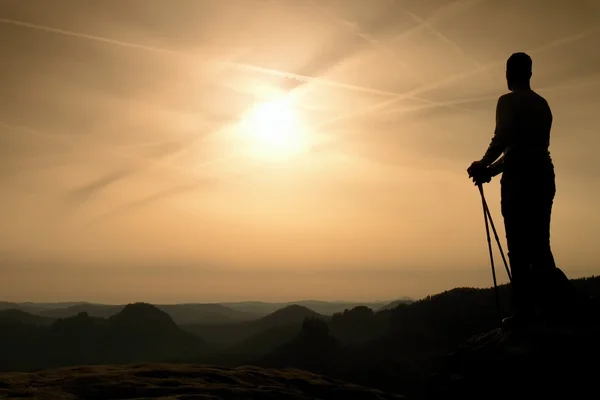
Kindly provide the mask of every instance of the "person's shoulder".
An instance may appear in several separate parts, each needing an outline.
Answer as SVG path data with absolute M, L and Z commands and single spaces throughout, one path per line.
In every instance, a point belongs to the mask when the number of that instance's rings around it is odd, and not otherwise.
M 551 108 L 548 102 L 543 96 L 536 92 L 532 90 L 529 97 L 528 101 L 530 102 L 532 106 L 537 108 L 539 111 L 544 110 L 544 112 L 546 112 L 551 116 L 552 112 Z
M 514 102 L 515 97 L 516 99 L 516 94 L 513 92 L 508 92 L 506 93 L 501 95 L 498 99 L 498 104 L 504 104 L 506 105 Z
M 547 100 L 541 95 L 538 93 L 534 91 L 533 94 L 534 92 L 535 97 L 539 102 L 549 106 L 549 104 Z
M 506 109 L 512 105 L 514 101 L 514 94 L 513 92 L 509 92 L 502 95 L 498 98 L 497 104 L 497 108 L 500 109 Z

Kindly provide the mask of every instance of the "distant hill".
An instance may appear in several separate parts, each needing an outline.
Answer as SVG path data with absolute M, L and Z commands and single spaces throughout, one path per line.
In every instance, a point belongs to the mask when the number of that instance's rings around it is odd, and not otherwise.
M 236 310 L 262 315 L 266 315 L 291 305 L 297 305 L 306 307 L 322 315 L 329 315 L 359 306 L 365 306 L 376 310 L 390 303 L 390 301 L 362 302 L 338 301 L 301 300 L 299 301 L 275 303 L 261 302 L 234 302 L 222 303 L 223 305 Z M 406 301 L 412 300 L 407 298 Z
M 26 325 L 39 326 L 49 326 L 57 319 L 32 314 L 24 311 L 20 309 L 6 309 L 0 311 L 0 324 L 17 323 L 21 323 Z
M 302 324 L 301 329 L 294 339 L 277 347 L 270 353 L 259 356 L 253 363 L 260 366 L 266 366 L 278 368 L 286 368 L 293 367 L 320 373 L 319 371 L 331 371 L 336 369 L 340 359 L 343 357 L 343 348 L 337 339 L 331 335 L 328 325 L 324 319 L 317 317 L 307 317 Z
M 166 312 L 171 316 L 178 325 L 192 324 L 197 323 L 220 323 L 240 321 L 247 321 L 259 318 L 259 314 L 241 311 L 230 308 L 221 304 L 213 303 L 215 304 L 187 304 L 165 305 L 157 305 L 157 307 Z
M 118 363 L 175 360 L 191 354 L 199 354 L 206 350 L 206 344 L 201 338 L 181 330 L 168 314 L 154 306 L 143 303 L 135 303 L 126 306 L 118 313 L 107 319 L 91 316 L 83 312 L 73 317 L 58 319 L 48 326 L 38 326 L 19 324 L 4 324 L 0 332 L 0 370 L 47 368 L 57 366 L 102 363 Z
M 290 305 L 255 321 L 245 324 L 247 330 L 241 340 L 237 343 L 225 349 L 226 353 L 240 355 L 241 359 L 258 355 L 266 354 L 272 351 L 288 342 L 292 341 L 301 331 L 302 322 L 307 318 L 321 317 L 321 315 L 305 307 L 297 305 Z
M 35 373 L 0 373 L 0 398 L 81 399 L 167 399 L 244 399 L 265 400 L 276 399 L 299 400 L 315 399 L 330 400 L 346 399 L 359 400 L 403 400 L 402 396 L 387 393 L 304 371 L 263 369 L 255 367 L 223 368 L 199 365 L 179 365 L 146 364 L 142 365 L 114 365 L 67 368 L 40 371 Z
M 262 328 L 269 328 L 277 326 L 293 324 L 294 323 L 301 324 L 306 317 L 318 317 L 322 315 L 304 306 L 295 304 L 287 306 L 257 320 L 250 323 L 256 325 Z
M 322 315 L 330 315 L 360 306 L 366 306 L 376 311 L 399 303 L 412 301 L 412 299 L 404 297 L 393 302 L 387 301 L 363 302 L 306 300 L 301 301 L 272 303 L 266 302 L 244 302 L 210 303 L 156 304 L 156 306 L 170 314 L 178 325 L 183 325 L 199 323 L 224 323 L 238 321 L 247 321 L 260 318 L 283 308 L 293 305 L 303 306 Z M 83 311 L 91 316 L 107 318 L 117 313 L 124 308 L 125 304 L 117 305 L 101 304 L 85 302 L 38 303 L 26 302 L 21 303 L 7 302 L 0 302 L 0 310 L 7 309 L 19 309 L 33 314 L 55 318 L 65 318 L 74 316 Z
M 393 309 L 402 304 L 409 304 L 415 301 L 414 299 L 408 297 L 404 297 L 402 298 L 397 300 L 390 303 L 386 304 L 381 307 L 374 309 L 377 311 L 381 311 Z
M 230 347 L 227 348 L 223 351 L 227 354 L 236 355 L 235 359 L 241 362 L 247 361 L 261 355 L 267 354 L 284 345 L 289 342 L 293 341 L 299 334 L 301 330 L 300 324 L 290 324 L 271 327 L 253 334 Z
M 375 340 L 389 332 L 390 324 L 390 311 L 386 310 L 375 312 L 367 306 L 359 306 L 333 315 L 329 324 L 331 333 L 340 343 L 348 345 L 353 344 L 363 343 Z
M 277 327 L 295 325 L 299 328 L 306 317 L 317 316 L 321 315 L 303 306 L 295 305 L 289 305 L 270 314 L 256 320 L 221 324 L 202 324 L 182 325 L 182 329 L 202 337 L 208 343 L 216 348 L 225 349 L 250 337 L 264 331 Z
M 81 313 L 86 313 L 92 317 L 108 318 L 120 312 L 126 305 L 107 305 L 85 304 L 78 304 L 76 305 L 70 305 L 65 307 L 51 308 L 50 307 L 37 311 L 38 315 L 55 318 L 66 318 L 75 316 Z
M 0 310 L 15 309 L 21 309 L 20 305 L 17 303 L 10 302 L 0 301 Z
M 106 343 L 110 345 L 114 352 L 111 359 L 121 362 L 141 362 L 145 361 L 175 359 L 205 349 L 205 342 L 199 338 L 180 329 L 169 315 L 155 306 L 144 303 L 134 303 L 126 306 L 122 311 L 108 319 L 109 324 L 105 336 Z
M 45 311 L 55 309 L 64 309 L 70 307 L 82 305 L 89 305 L 92 303 L 82 302 L 69 302 L 47 303 L 43 303 L 23 302 L 19 303 L 13 302 L 4 302 L 0 301 L 0 310 L 9 309 L 17 309 L 33 314 L 39 314 Z M 73 314 L 64 316 L 69 316 L 76 315 L 77 311 Z
M 295 340 L 302 331 L 302 325 L 308 319 L 318 319 L 327 324 L 332 336 L 341 344 L 345 345 L 350 344 L 363 343 L 379 338 L 388 331 L 390 314 L 388 310 L 377 313 L 365 306 L 359 306 L 341 313 L 337 313 L 330 317 L 319 314 L 303 306 L 294 305 L 286 307 L 256 321 L 246 324 L 243 328 L 238 325 L 223 327 L 223 331 L 218 338 L 228 337 L 229 342 L 238 341 L 232 345 L 224 346 L 222 352 L 226 355 L 228 365 L 235 361 L 242 362 L 253 360 Z M 196 332 L 210 340 L 217 340 L 200 329 Z M 227 332 L 237 332 L 235 337 L 227 336 Z
M 168 313 L 178 325 L 198 323 L 221 323 L 239 321 L 245 321 L 259 318 L 262 315 L 249 313 L 231 309 L 220 304 L 177 304 L 173 305 L 155 305 L 160 309 Z M 75 316 L 83 312 L 94 317 L 108 318 L 120 312 L 126 305 L 109 305 L 86 303 L 81 303 L 73 304 L 69 303 L 59 304 L 55 307 L 51 304 L 38 305 L 33 303 L 0 303 L 0 310 L 4 308 L 11 308 L 20 309 L 27 312 L 45 317 L 58 318 L 66 318 Z
M 145 303 L 133 303 L 126 306 L 118 313 L 108 318 L 108 321 L 116 328 L 141 329 L 145 330 L 151 327 L 155 330 L 164 331 L 177 331 L 178 328 L 171 316 L 157 307 L 153 305 Z
M 18 303 L 21 307 L 25 308 L 46 309 L 64 308 L 81 305 L 93 305 L 94 303 L 83 301 L 79 301 L 75 302 L 64 302 L 46 303 L 42 303 L 28 302 Z M 100 305 L 102 304 L 97 304 Z

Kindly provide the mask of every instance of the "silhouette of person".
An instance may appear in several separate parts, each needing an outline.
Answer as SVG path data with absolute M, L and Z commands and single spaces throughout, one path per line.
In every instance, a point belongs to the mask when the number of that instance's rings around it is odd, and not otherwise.
M 527 325 L 536 320 L 536 309 L 543 317 L 552 312 L 554 298 L 558 301 L 557 290 L 562 290 L 569 281 L 556 266 L 550 244 L 550 224 L 552 207 L 556 190 L 554 166 L 549 150 L 551 129 L 553 117 L 549 104 L 544 98 L 531 89 L 532 61 L 526 53 L 515 53 L 509 57 L 506 66 L 506 77 L 509 93 L 502 95 L 497 102 L 495 132 L 487 150 L 481 160 L 473 162 L 467 171 L 477 185 L 486 183 L 501 172 L 501 211 L 503 215 L 512 280 L 511 285 L 513 314 L 502 321 L 504 325 L 515 326 Z

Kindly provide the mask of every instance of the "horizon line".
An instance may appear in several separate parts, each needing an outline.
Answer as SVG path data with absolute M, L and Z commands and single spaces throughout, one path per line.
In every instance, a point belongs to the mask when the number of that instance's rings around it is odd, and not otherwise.
M 213 305 L 218 304 L 222 305 L 229 304 L 257 303 L 268 304 L 288 304 L 313 302 L 322 303 L 333 303 L 344 304 L 348 303 L 352 304 L 357 303 L 389 303 L 397 301 L 406 300 L 414 301 L 418 299 L 410 296 L 403 296 L 393 299 L 361 300 L 329 300 L 307 299 L 301 300 L 279 301 L 249 300 L 221 301 L 195 302 L 186 301 L 178 302 L 165 303 L 145 301 L 113 302 L 97 302 L 81 300 L 82 301 L 72 301 L 68 300 L 58 301 L 13 301 L 0 299 L 0 303 L 11 303 L 19 305 L 27 304 L 40 305 L 60 305 L 68 304 L 77 305 L 82 304 L 116 306 L 138 303 L 145 303 L 158 306 L 171 305 Z

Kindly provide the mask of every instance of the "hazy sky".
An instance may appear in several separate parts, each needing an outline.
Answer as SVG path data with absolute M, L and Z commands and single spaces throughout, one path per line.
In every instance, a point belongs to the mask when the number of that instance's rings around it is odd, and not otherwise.
M 409 0 L 95 0 L 0 0 L 0 291 L 3 300 L 55 301 L 60 300 L 180 302 L 185 301 L 332 299 L 379 299 L 426 295 L 457 286 L 491 286 L 491 277 L 480 199 L 464 169 L 483 155 L 493 132 L 496 99 L 507 90 L 504 75 L 505 60 L 515 51 L 527 51 L 534 60 L 533 88 L 548 99 L 555 116 L 550 149 L 556 166 L 558 187 L 553 215 L 552 242 L 557 262 L 570 277 L 590 275 L 600 272 L 599 164 L 596 155 L 600 148 L 600 1 L 567 0 Z M 499 207 L 499 182 L 497 178 L 485 188 L 501 237 L 505 237 Z M 500 281 L 507 280 L 497 253 Z

